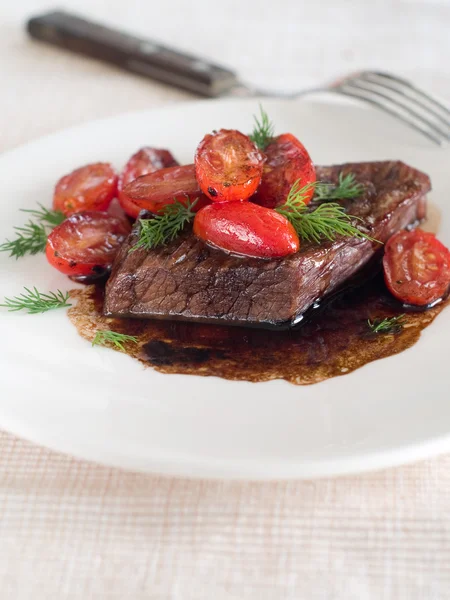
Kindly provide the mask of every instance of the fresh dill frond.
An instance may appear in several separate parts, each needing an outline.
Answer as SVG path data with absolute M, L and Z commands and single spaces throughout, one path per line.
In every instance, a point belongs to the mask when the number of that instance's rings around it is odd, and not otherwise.
M 41 223 L 47 224 L 50 226 L 55 227 L 60 224 L 66 219 L 66 215 L 60 211 L 54 210 L 50 210 L 46 208 L 38 202 L 39 210 L 25 209 L 21 209 L 21 212 L 24 212 L 30 214 Z
M 44 251 L 46 246 L 47 238 L 47 230 L 43 224 L 37 224 L 31 221 L 22 227 L 15 227 L 14 230 L 17 237 L 13 240 L 8 239 L 0 245 L 0 252 L 9 252 L 10 257 L 20 258 L 28 254 L 34 255 Z
M 176 200 L 173 204 L 166 205 L 163 212 L 150 219 L 140 219 L 140 229 L 139 238 L 136 244 L 132 247 L 130 251 L 136 250 L 139 248 L 144 248 L 148 250 L 166 244 L 174 239 L 185 227 L 189 223 L 194 219 L 195 215 L 194 208 L 198 200 L 198 198 L 191 203 L 189 200 L 186 205 Z
M 321 182 L 317 182 L 315 186 L 315 199 L 322 201 L 350 199 L 361 196 L 365 189 L 363 184 L 357 182 L 353 173 L 345 175 L 341 172 L 339 175 L 338 184 L 327 183 Z
M 68 307 L 72 305 L 68 303 L 70 296 L 68 292 L 64 293 L 59 290 L 56 292 L 40 293 L 35 286 L 32 291 L 31 289 L 24 287 L 25 293 L 9 298 L 5 297 L 4 302 L 0 306 L 6 308 L 11 312 L 25 310 L 30 314 L 34 314 L 46 312 L 54 309 Z
M 334 202 L 324 203 L 311 210 L 305 203 L 305 199 L 310 195 L 311 188 L 315 187 L 315 184 L 308 184 L 301 188 L 298 179 L 293 185 L 284 204 L 274 209 L 287 218 L 302 239 L 319 243 L 322 239 L 335 240 L 337 236 L 356 237 L 376 241 L 360 230 L 353 224 L 354 220 L 363 221 L 358 217 L 347 214 L 344 207 Z
M 105 346 L 109 344 L 115 346 L 121 350 L 125 351 L 124 343 L 138 343 L 137 337 L 124 334 L 108 330 L 98 330 L 92 342 L 92 346 L 99 345 Z
M 46 244 L 48 235 L 53 228 L 63 222 L 66 217 L 62 212 L 47 209 L 42 205 L 38 203 L 39 210 L 21 209 L 21 211 L 32 215 L 35 219 L 30 221 L 22 227 L 14 227 L 16 238 L 12 240 L 7 239 L 4 243 L 0 244 L 0 252 L 9 252 L 10 257 L 20 258 L 28 254 L 33 255 L 45 251 Z
M 270 120 L 267 114 L 264 110 L 261 104 L 259 105 L 260 111 L 260 116 L 259 120 L 255 115 L 254 118 L 255 123 L 253 131 L 249 137 L 260 150 L 265 150 L 265 149 L 273 138 L 274 136 L 274 125 Z
M 390 318 L 368 320 L 368 325 L 372 333 L 379 334 L 379 333 L 390 334 L 395 334 L 400 332 L 403 328 L 405 324 L 405 314 L 403 314 Z

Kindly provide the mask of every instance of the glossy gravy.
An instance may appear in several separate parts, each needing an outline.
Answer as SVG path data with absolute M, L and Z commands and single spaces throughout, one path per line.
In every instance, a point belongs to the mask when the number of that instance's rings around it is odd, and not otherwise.
M 89 340 L 93 339 L 98 329 L 107 329 L 138 337 L 138 344 L 129 343 L 125 344 L 127 354 L 163 373 L 191 374 L 254 382 L 281 379 L 300 385 L 316 383 L 332 377 L 344 375 L 370 362 L 404 351 L 417 342 L 423 329 L 429 325 L 450 300 L 445 301 L 424 312 L 407 312 L 403 329 L 395 334 L 372 334 L 367 321 L 404 314 L 405 310 L 387 291 L 380 273 L 364 284 L 337 295 L 323 306 L 309 312 L 303 324 L 298 328 L 285 331 L 276 331 L 169 321 L 106 318 L 102 316 L 103 288 L 92 286 L 71 293 L 78 303 L 68 311 L 69 317 L 81 336 Z

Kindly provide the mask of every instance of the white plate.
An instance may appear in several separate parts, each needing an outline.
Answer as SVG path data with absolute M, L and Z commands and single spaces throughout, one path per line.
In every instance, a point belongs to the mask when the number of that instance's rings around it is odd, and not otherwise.
M 104 348 L 92 348 L 77 333 L 62 310 L 34 316 L 0 311 L 0 426 L 34 441 L 91 460 L 132 469 L 189 476 L 266 479 L 336 475 L 399 464 L 450 449 L 450 402 L 448 387 L 448 350 L 450 338 L 450 310 L 443 311 L 410 351 L 372 363 L 346 376 L 303 388 L 281 381 L 255 384 L 192 376 L 162 375 L 123 355 Z M 205 132 L 222 126 L 249 131 L 259 102 L 252 99 L 195 102 L 162 110 L 135 113 L 83 125 L 28 144 L 0 157 L 1 198 L 0 241 L 12 234 L 12 227 L 26 220 L 19 208 L 34 208 L 37 201 L 50 206 L 55 179 L 77 166 L 97 160 L 112 161 L 119 168 L 138 147 L 146 144 L 171 148 L 180 161 L 191 162 L 195 146 Z M 449 153 L 429 145 L 427 141 L 389 117 L 370 108 L 331 99 L 318 98 L 300 102 L 263 100 L 279 132 L 293 131 L 306 145 L 317 164 L 399 158 L 431 174 L 433 183 L 432 202 L 442 207 L 441 240 L 450 245 L 450 206 Z M 70 289 L 74 285 L 47 265 L 43 255 L 14 261 L 4 254 L 0 255 L 0 298 L 22 292 L 22 287 L 35 285 L 41 290 Z

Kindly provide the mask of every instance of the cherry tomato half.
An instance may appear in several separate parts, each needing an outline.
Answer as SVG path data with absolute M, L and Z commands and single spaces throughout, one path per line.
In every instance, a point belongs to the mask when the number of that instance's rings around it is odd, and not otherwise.
M 254 194 L 261 180 L 264 159 L 262 155 L 253 143 L 249 137 L 236 130 L 227 130 L 223 129 L 212 134 L 207 134 L 200 143 L 197 149 L 195 157 L 195 169 L 197 180 L 203 192 L 213 201 L 231 201 L 247 199 Z
M 119 192 L 119 201 L 121 206 L 127 215 L 136 220 L 139 214 L 142 209 L 130 200 L 127 196 L 122 193 L 124 192 Z
M 127 200 L 133 203 L 141 209 L 145 209 L 155 213 L 161 211 L 167 204 L 171 204 L 177 201 L 184 203 L 198 198 L 200 199 L 196 206 L 197 211 L 206 204 L 206 200 L 201 191 L 195 177 L 195 168 L 193 164 L 191 165 L 179 166 L 162 169 L 150 174 L 142 176 L 130 183 L 124 188 L 123 193 Z
M 132 202 L 123 192 L 124 187 L 139 177 L 166 168 L 178 165 L 178 162 L 168 150 L 149 147 L 144 147 L 134 154 L 129 160 L 120 174 L 118 182 L 118 198 L 126 213 L 133 218 L 137 218 L 141 208 Z
M 91 210 L 95 210 L 102 211 L 107 209 L 111 201 L 116 196 L 118 178 L 112 166 L 108 163 L 97 163 L 84 166 L 75 170 L 58 181 L 55 188 L 53 203 L 54 209 L 62 212 L 68 216 L 82 211 Z
M 263 170 L 262 180 L 253 200 L 260 205 L 270 208 L 274 208 L 284 203 L 292 186 L 299 179 L 301 187 L 316 181 L 315 169 L 307 150 L 297 138 L 291 134 L 282 134 L 272 140 L 265 150 L 266 160 Z M 314 193 L 313 188 L 305 198 L 305 204 L 310 201 Z
M 383 262 L 385 281 L 391 293 L 405 304 L 424 306 L 435 303 L 446 295 L 450 285 L 450 251 L 440 242 L 436 238 L 434 234 L 417 229 L 413 231 L 401 231 L 390 238 L 385 247 Z
M 193 230 L 195 235 L 206 242 L 225 251 L 250 257 L 265 258 L 274 258 L 281 257 L 298 252 L 300 245 L 298 235 L 288 220 L 283 216 L 272 210 L 244 201 L 213 203 L 199 211 L 195 216 Z
M 120 246 L 127 236 L 131 227 L 127 221 L 113 217 L 107 213 L 93 211 L 74 214 L 68 218 L 51 232 L 48 238 L 46 249 L 46 256 L 51 265 L 63 273 L 72 276 L 83 276 L 99 274 L 110 267 Z

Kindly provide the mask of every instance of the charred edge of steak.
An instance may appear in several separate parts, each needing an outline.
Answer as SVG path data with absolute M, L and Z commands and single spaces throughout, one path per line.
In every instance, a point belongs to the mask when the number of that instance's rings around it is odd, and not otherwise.
M 107 284 L 104 311 L 106 316 L 183 320 L 219 324 L 279 328 L 285 328 L 299 323 L 308 309 L 351 281 L 354 275 L 381 251 L 382 246 L 365 239 L 353 238 L 340 238 L 317 245 L 304 243 L 299 252 L 286 258 L 266 261 L 255 259 L 230 256 L 219 250 L 211 248 L 187 232 L 165 247 L 147 251 L 140 249 L 128 252 L 135 242 L 138 230 L 138 224 L 121 249 L 115 261 L 110 279 Z M 330 167 L 317 167 L 317 178 L 323 181 L 337 182 L 340 173 L 353 173 L 358 181 L 364 184 L 365 193 L 359 198 L 342 202 L 348 213 L 361 218 L 371 237 L 386 242 L 392 234 L 403 228 L 416 225 L 425 218 L 426 210 L 426 194 L 430 188 L 429 178 L 424 174 L 398 161 L 358 163 Z

